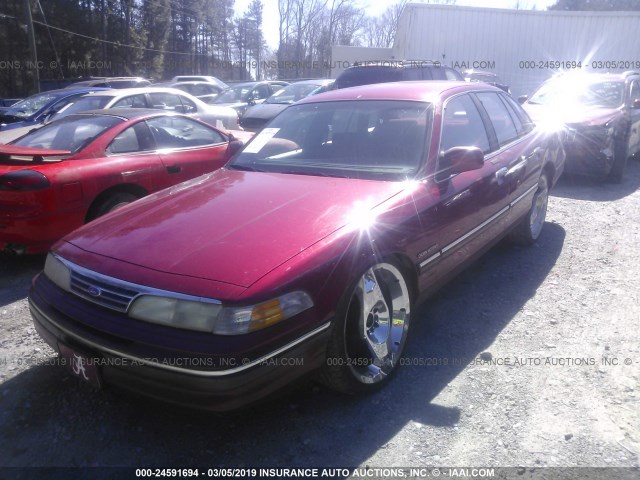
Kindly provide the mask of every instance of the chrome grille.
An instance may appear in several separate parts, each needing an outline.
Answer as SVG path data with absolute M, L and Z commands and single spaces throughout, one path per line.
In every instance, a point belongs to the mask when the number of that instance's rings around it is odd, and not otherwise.
M 140 292 L 135 290 L 118 285 L 107 278 L 98 278 L 97 276 L 84 274 L 72 268 L 71 275 L 71 291 L 77 295 L 87 300 L 104 307 L 124 313 L 126 312 L 131 302 Z
M 137 298 L 143 295 L 150 295 L 194 302 L 201 302 L 217 304 L 222 304 L 219 300 L 184 294 L 172 291 L 168 291 L 129 282 L 98 273 L 75 264 L 55 254 L 50 254 L 59 260 L 70 271 L 70 286 L 66 290 L 88 301 L 103 307 L 123 313 L 127 312 L 132 302 Z

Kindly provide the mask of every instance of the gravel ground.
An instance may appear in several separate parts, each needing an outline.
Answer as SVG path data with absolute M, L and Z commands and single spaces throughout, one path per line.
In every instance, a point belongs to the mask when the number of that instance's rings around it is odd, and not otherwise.
M 55 361 L 54 353 L 35 333 L 25 299 L 31 277 L 43 266 L 43 257 L 17 258 L 0 256 L 0 467 L 53 466 L 293 467 L 298 466 L 524 466 L 528 468 L 552 466 L 640 467 L 640 372 L 639 317 L 640 162 L 631 162 L 623 185 L 602 184 L 581 179 L 563 179 L 551 196 L 547 221 L 541 240 L 531 249 L 499 245 L 420 308 L 406 352 L 405 364 L 388 388 L 370 396 L 344 397 L 309 383 L 260 406 L 237 413 L 221 415 L 187 410 L 107 390 L 95 391 L 67 375 Z

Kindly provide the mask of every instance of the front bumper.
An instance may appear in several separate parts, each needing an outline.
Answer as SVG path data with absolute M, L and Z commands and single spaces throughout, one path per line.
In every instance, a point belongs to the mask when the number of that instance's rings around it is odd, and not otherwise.
M 8 214 L 0 215 L 0 252 L 33 254 L 47 252 L 53 243 L 83 224 L 83 211 L 67 211 L 60 214 L 36 214 L 32 216 L 15 216 Z M 0 213 L 4 213 L 0 207 Z
M 29 297 L 29 305 L 36 329 L 42 338 L 59 353 L 61 345 L 83 353 L 95 361 L 102 386 L 112 386 L 149 397 L 176 404 L 215 411 L 228 411 L 249 405 L 293 382 L 316 371 L 324 363 L 330 323 L 326 323 L 288 343 L 255 358 L 238 359 L 230 356 L 225 360 L 209 358 L 208 364 L 203 357 L 182 351 L 182 357 L 173 357 L 169 362 L 161 356 L 135 354 L 128 344 L 114 345 L 113 339 L 106 334 L 102 337 L 98 332 L 89 333 L 70 318 L 49 304 L 36 288 L 32 288 Z
M 572 174 L 599 177 L 603 177 L 608 175 L 612 167 L 614 159 L 614 143 L 613 138 L 608 137 L 601 132 L 590 132 L 587 130 L 570 130 L 566 135 L 564 143 L 566 153 L 565 172 Z

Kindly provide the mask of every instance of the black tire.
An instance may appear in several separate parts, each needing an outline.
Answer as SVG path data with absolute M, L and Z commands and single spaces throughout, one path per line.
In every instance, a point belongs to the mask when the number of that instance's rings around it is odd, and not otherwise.
M 397 370 L 407 338 L 410 324 L 410 314 L 413 302 L 411 289 L 401 268 L 390 262 L 381 262 L 366 270 L 351 286 L 345 294 L 337 309 L 336 317 L 328 344 L 326 362 L 319 376 L 319 381 L 332 389 L 345 393 L 353 394 L 374 391 L 386 384 Z
M 538 187 L 535 193 L 530 210 L 510 234 L 510 239 L 516 244 L 528 246 L 534 244 L 538 239 L 541 233 L 545 221 L 548 201 L 549 187 L 549 183 L 547 178 L 544 174 L 539 178 Z
M 92 209 L 89 220 L 93 220 L 124 206 L 140 198 L 131 193 L 123 192 L 114 192 L 98 202 Z
M 615 145 L 614 152 L 614 157 L 612 167 L 610 171 L 608 176 L 608 180 L 614 183 L 622 183 L 623 180 L 628 158 L 628 144 L 625 142 L 617 141 Z

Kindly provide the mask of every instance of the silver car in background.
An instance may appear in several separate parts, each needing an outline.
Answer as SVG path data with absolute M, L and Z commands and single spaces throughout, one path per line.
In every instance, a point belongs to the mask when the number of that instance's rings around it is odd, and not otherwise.
M 154 87 L 119 89 L 98 92 L 84 96 L 62 111 L 55 115 L 56 120 L 69 114 L 98 109 L 123 108 L 144 108 L 157 109 L 185 114 L 198 119 L 218 128 L 229 130 L 239 130 L 238 115 L 235 109 L 229 107 L 208 105 L 195 97 L 183 91 L 171 88 Z

